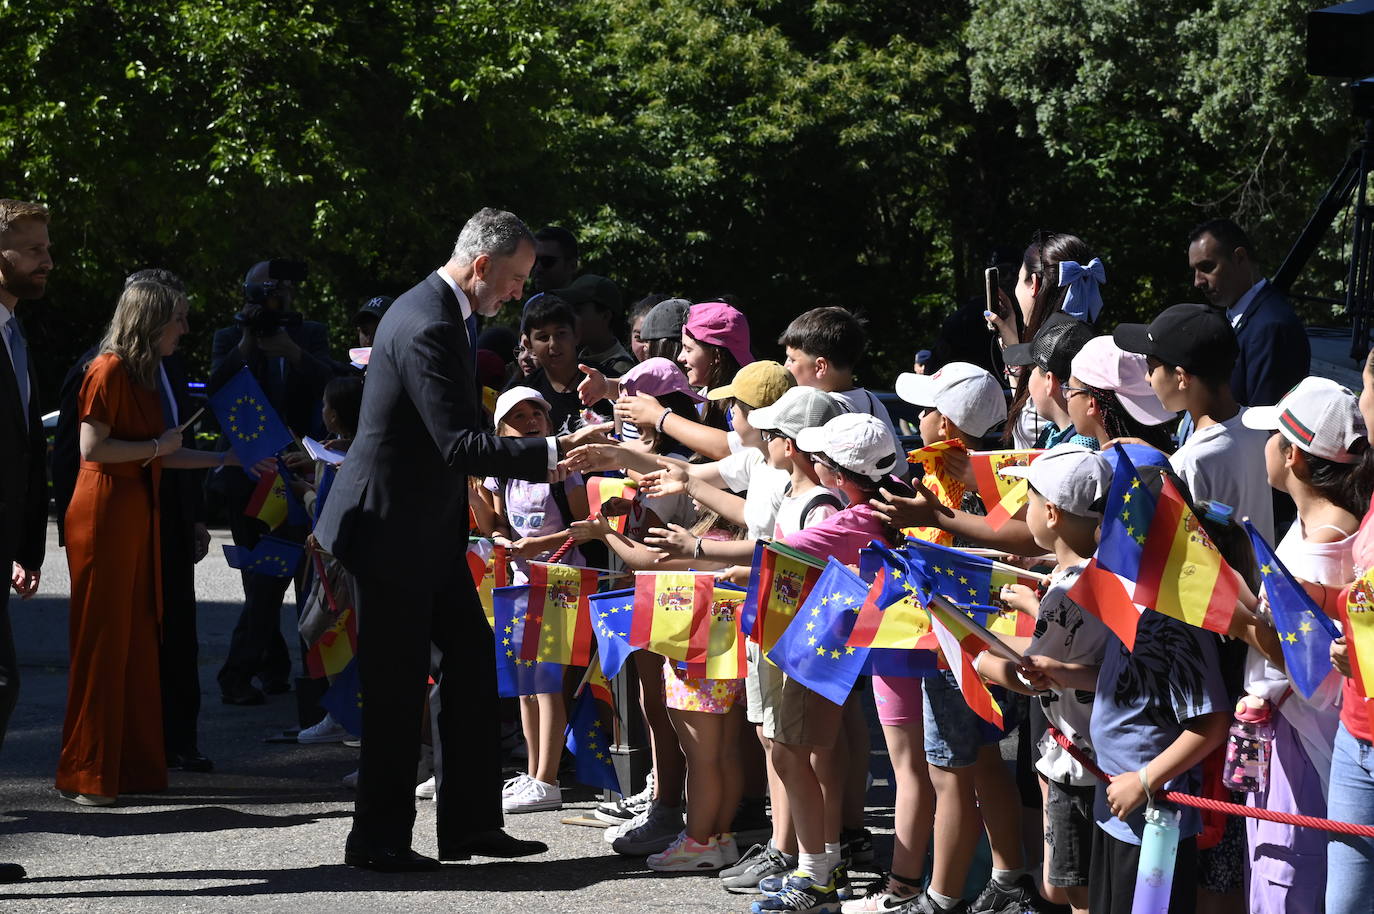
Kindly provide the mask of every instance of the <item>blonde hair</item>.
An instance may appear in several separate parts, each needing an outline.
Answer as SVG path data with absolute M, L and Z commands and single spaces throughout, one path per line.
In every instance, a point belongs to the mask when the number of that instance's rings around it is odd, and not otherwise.
M 46 225 L 50 220 L 49 210 L 41 204 L 17 200 L 0 198 L 0 237 L 2 237 L 14 227 L 14 223 L 23 219 L 32 219 L 40 221 Z
M 160 359 L 159 344 L 164 328 L 172 321 L 175 309 L 182 299 L 181 294 L 157 282 L 141 281 L 129 284 L 121 294 L 112 319 L 100 346 L 100 354 L 113 354 L 121 359 L 132 378 L 144 387 L 155 388 Z

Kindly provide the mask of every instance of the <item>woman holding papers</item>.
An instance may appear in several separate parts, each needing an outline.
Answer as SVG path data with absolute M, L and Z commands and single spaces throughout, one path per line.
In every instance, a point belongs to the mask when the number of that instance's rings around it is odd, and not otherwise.
M 183 428 L 168 428 L 156 386 L 160 359 L 171 354 L 188 329 L 186 297 L 159 283 L 135 282 L 125 288 L 97 356 L 87 368 L 79 396 L 81 465 L 65 523 L 71 582 L 70 633 L 71 663 L 62 747 L 55 785 L 64 797 L 84 806 L 109 806 L 121 792 L 150 792 L 167 787 L 158 674 L 159 626 L 161 615 L 158 483 L 162 468 L 204 468 L 234 461 L 232 453 L 221 455 L 181 448 Z

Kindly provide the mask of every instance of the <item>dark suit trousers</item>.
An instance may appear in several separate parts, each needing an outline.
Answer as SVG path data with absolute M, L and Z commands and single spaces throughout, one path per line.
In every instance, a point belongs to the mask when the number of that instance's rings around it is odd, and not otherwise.
M 11 590 L 7 577 L 0 592 L 0 749 L 2 749 L 10 717 L 17 703 L 20 683 L 15 645 L 8 608 Z
M 440 580 L 426 586 L 402 579 L 358 577 L 359 669 L 363 699 L 363 738 L 354 824 L 348 843 L 356 849 L 409 849 L 415 814 L 414 790 L 420 750 L 422 715 L 432 661 L 431 644 L 437 657 L 436 696 L 431 700 L 437 783 L 436 812 L 440 856 L 470 834 L 501 827 L 499 717 L 492 635 L 475 595 L 465 564 L 455 558 Z
M 164 510 L 161 543 L 163 603 L 162 638 L 159 659 L 165 747 L 169 755 L 189 753 L 198 748 L 197 723 L 201 700 L 198 660 L 197 608 L 194 580 L 193 530 L 182 525 L 177 518 L 168 516 L 171 512 Z
M 290 679 L 291 661 L 285 640 L 281 633 L 281 613 L 284 597 L 292 579 L 242 572 L 242 578 L 245 596 L 245 603 L 232 635 L 228 655 L 218 675 L 219 686 L 225 691 L 243 689 L 256 674 L 263 682 L 286 682 Z M 239 507 L 230 523 L 235 544 L 252 547 L 266 526 L 255 519 L 243 516 Z M 283 528 L 274 535 L 289 539 L 293 536 Z

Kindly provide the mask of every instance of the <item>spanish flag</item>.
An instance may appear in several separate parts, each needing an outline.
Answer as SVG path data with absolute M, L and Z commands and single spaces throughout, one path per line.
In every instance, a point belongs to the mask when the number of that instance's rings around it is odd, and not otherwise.
M 1011 466 L 1028 466 L 1043 450 L 1010 450 L 1000 451 L 970 452 L 969 456 L 980 496 L 987 510 L 987 520 L 992 530 L 999 530 L 1027 503 L 1029 495 L 1029 482 L 1024 478 L 1009 478 L 1001 475 L 1000 469 Z
M 948 471 L 945 465 L 945 454 L 950 451 L 966 451 L 963 442 L 957 438 L 926 445 L 908 453 L 908 463 L 922 465 L 924 472 L 923 484 L 944 507 L 956 508 L 960 505 L 966 488 L 963 482 Z M 937 527 L 908 528 L 904 532 L 907 536 L 948 546 L 953 544 L 953 535 Z
M 352 607 L 341 609 L 333 624 L 306 653 L 306 664 L 309 675 L 315 679 L 336 676 L 344 671 L 356 654 L 357 642 L 356 613 Z
M 1374 697 L 1374 568 L 1353 583 L 1349 590 L 1343 620 L 1344 632 L 1347 642 L 1353 677 L 1358 690 L 1366 699 Z
M 745 677 L 747 668 L 744 638 L 739 626 L 739 615 L 745 596 L 744 592 L 731 588 L 717 587 L 713 595 L 708 642 L 707 655 L 704 662 L 691 662 L 684 665 L 687 676 L 709 679 L 736 679 Z
M 1000 729 L 1004 725 L 1002 713 L 999 705 L 973 667 L 973 659 L 988 647 L 988 642 L 966 615 L 951 607 L 938 597 L 931 600 L 927 606 L 930 616 L 932 631 L 968 705 L 977 715 Z
M 689 664 L 706 662 L 711 644 L 711 628 L 716 584 L 712 573 L 674 572 L 636 572 L 634 610 L 629 639 L 631 645 Z
M 740 615 L 740 628 L 751 640 L 760 645 L 765 653 L 771 650 L 824 570 L 824 562 L 782 544 L 759 541 L 756 546 L 748 591 Z
M 598 574 L 595 570 L 535 562 L 531 562 L 529 568 L 529 588 L 528 615 L 519 652 L 519 659 L 579 666 L 585 666 L 591 660 L 594 637 L 589 608 L 589 597 L 597 591 Z
M 586 479 L 586 485 L 590 512 L 592 516 L 602 515 L 615 532 L 624 534 L 629 516 L 628 514 L 606 515 L 601 506 L 610 498 L 621 498 L 631 502 L 638 496 L 638 489 L 630 479 L 595 476 Z
M 244 511 L 245 516 L 254 517 L 266 524 L 269 530 L 275 530 L 287 520 L 289 506 L 287 492 L 287 481 L 284 475 L 273 470 L 264 473 L 259 479 L 253 494 Z
M 1228 631 L 1237 601 L 1238 585 L 1232 572 L 1171 480 L 1164 475 L 1141 555 L 1140 570 L 1134 593 L 1134 602 L 1195 626 L 1224 634 Z
M 883 608 L 881 599 L 888 575 L 901 572 L 885 565 L 879 569 L 850 633 L 847 646 L 868 648 L 915 649 L 922 638 L 931 631 L 928 616 L 911 596 L 907 596 Z
M 495 627 L 492 591 L 494 586 L 494 580 L 492 572 L 492 559 L 495 548 L 490 540 L 480 537 L 470 537 L 466 556 L 466 562 L 489 626 Z

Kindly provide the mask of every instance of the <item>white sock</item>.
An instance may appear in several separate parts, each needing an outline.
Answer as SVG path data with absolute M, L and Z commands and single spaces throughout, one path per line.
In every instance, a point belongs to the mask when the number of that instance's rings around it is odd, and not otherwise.
M 928 888 L 926 891 L 928 897 L 938 905 L 941 909 L 948 909 L 952 908 L 958 903 L 960 899 L 953 897 L 944 895 Z
M 1013 869 L 1003 869 L 993 868 L 991 872 L 991 877 L 994 882 L 1005 888 L 1013 888 L 1018 880 L 1027 872 L 1025 868 Z
M 825 852 L 829 869 L 833 871 L 841 863 L 841 842 L 825 843 Z
M 828 866 L 828 856 L 824 854 L 809 854 L 801 851 L 798 856 L 797 872 L 808 876 L 818 883 L 823 884 L 829 880 L 830 870 Z

